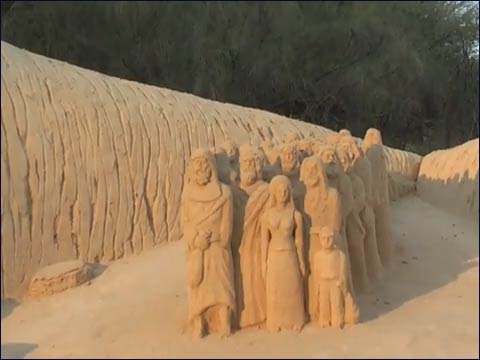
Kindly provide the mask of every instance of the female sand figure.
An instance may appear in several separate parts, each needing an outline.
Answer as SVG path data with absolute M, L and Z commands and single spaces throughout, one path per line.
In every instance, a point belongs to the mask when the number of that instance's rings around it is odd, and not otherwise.
M 303 238 L 303 222 L 302 215 L 295 209 L 290 180 L 285 176 L 279 175 L 273 178 L 269 186 L 271 201 L 271 206 L 264 214 L 262 220 L 262 247 L 263 263 L 262 272 L 266 285 L 266 326 L 268 330 L 275 331 L 286 329 L 301 330 L 305 322 L 304 289 L 304 278 L 306 271 L 304 259 Z

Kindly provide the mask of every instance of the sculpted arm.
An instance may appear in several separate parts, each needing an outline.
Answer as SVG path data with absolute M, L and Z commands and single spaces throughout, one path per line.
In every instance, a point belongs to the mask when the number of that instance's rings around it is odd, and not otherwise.
M 298 261 L 299 259 L 300 268 L 302 275 L 305 275 L 306 270 L 304 256 L 304 246 L 303 219 L 301 213 L 297 211 L 294 212 L 295 228 L 295 243 L 297 251 Z
M 263 216 L 261 222 L 261 251 L 262 275 L 265 280 L 266 274 L 267 263 L 268 253 L 268 247 L 270 240 L 270 232 L 268 226 L 268 222 L 267 218 L 268 216 L 268 212 L 266 212 Z

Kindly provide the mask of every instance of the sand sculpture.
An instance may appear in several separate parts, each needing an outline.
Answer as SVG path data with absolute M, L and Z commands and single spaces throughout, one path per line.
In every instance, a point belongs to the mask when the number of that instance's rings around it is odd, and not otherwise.
M 20 299 L 27 290 L 31 279 L 39 269 L 58 262 L 75 259 L 87 262 L 108 262 L 146 251 L 159 244 L 181 240 L 180 213 L 181 196 L 187 164 L 193 150 L 199 148 L 218 148 L 228 140 L 243 145 L 253 136 L 273 144 L 282 144 L 288 131 L 320 141 L 333 131 L 265 111 L 212 101 L 188 94 L 112 77 L 29 52 L 1 42 L 1 98 L 2 120 L 1 147 L 2 267 L 1 296 Z M 414 154 L 385 147 L 389 171 L 415 181 L 421 157 Z M 271 165 L 276 155 L 265 151 Z M 280 172 L 267 173 L 266 181 Z
M 365 231 L 365 239 L 364 243 L 366 264 L 368 273 L 370 279 L 377 279 L 381 277 L 383 271 L 378 249 L 376 234 L 375 217 L 373 210 L 374 202 L 374 193 L 372 178 L 372 170 L 370 161 L 364 156 L 363 152 L 353 137 L 346 135 L 341 138 L 337 146 L 341 152 L 347 154 L 347 158 L 351 173 L 359 178 L 365 191 L 365 201 L 361 204 L 361 208 L 359 212 L 359 216 Z
M 264 258 L 262 272 L 266 285 L 266 326 L 268 330 L 277 331 L 288 329 L 300 331 L 305 323 L 304 290 L 304 278 L 306 271 L 304 256 L 303 231 L 303 221 L 302 216 L 295 208 L 290 180 L 285 175 L 278 175 L 271 180 L 270 187 L 271 206 L 265 213 L 262 219 L 262 243 L 264 247 L 262 253 Z
M 318 324 L 322 327 L 333 327 L 342 328 L 347 320 L 349 319 L 345 317 L 345 300 L 352 297 L 348 294 L 347 281 L 347 272 L 348 266 L 347 259 L 343 251 L 336 246 L 336 242 L 339 234 L 328 227 L 312 228 L 311 231 L 312 242 L 321 242 L 314 253 L 312 265 L 312 283 L 311 290 L 313 294 L 314 303 L 313 308 Z
M 200 149 L 193 152 L 183 195 L 182 222 L 187 251 L 188 303 L 188 319 L 189 327 L 193 335 L 199 337 L 203 336 L 205 331 L 212 332 L 217 332 L 224 336 L 230 335 L 231 329 L 231 322 L 235 309 L 235 299 L 231 242 L 233 218 L 233 202 L 232 193 L 228 186 L 219 182 L 214 158 L 209 150 Z
M 268 185 L 264 180 L 263 182 L 261 163 L 263 162 L 257 159 L 263 155 L 258 148 L 249 145 L 241 147 L 240 160 L 241 189 L 248 195 L 248 200 L 245 207 L 243 228 L 241 241 L 239 250 L 240 262 L 240 291 L 237 291 L 237 297 L 242 299 L 236 301 L 240 304 L 239 308 L 240 318 L 239 322 L 240 327 L 259 326 L 265 322 L 266 316 L 266 304 L 265 281 L 262 275 L 263 258 L 261 252 L 265 250 L 262 246 L 261 219 L 267 208 L 270 196 Z
M 287 143 L 281 147 L 279 156 L 281 169 L 282 174 L 288 177 L 291 183 L 293 193 L 292 194 L 295 204 L 296 208 L 302 211 L 303 209 L 304 187 L 299 178 L 300 174 L 300 167 L 301 159 L 297 149 L 296 145 L 291 143 Z
M 349 178 L 352 186 L 353 202 L 353 207 L 346 219 L 346 235 L 352 269 L 353 282 L 357 290 L 361 291 L 365 291 L 370 288 L 370 284 L 367 269 L 367 264 L 365 254 L 365 240 L 366 232 L 359 214 L 363 211 L 365 204 L 365 189 L 361 179 L 353 172 L 353 164 L 349 156 L 348 152 L 341 149 L 337 149 L 337 154 L 346 174 Z
M 305 220 L 307 227 L 320 228 L 327 226 L 334 231 L 340 234 L 342 230 L 342 209 L 340 195 L 336 188 L 329 186 L 327 176 L 324 170 L 320 157 L 314 156 L 304 160 L 301 167 L 300 179 L 304 183 L 306 190 L 304 202 Z M 319 249 L 320 242 L 313 242 L 306 236 L 305 246 L 308 256 L 307 269 L 309 273 L 308 280 L 308 290 L 312 288 L 313 275 L 310 266 L 313 262 L 313 257 Z M 313 320 L 317 317 L 313 307 L 314 306 L 313 297 L 316 294 L 307 291 L 307 308 L 311 319 Z
M 219 178 L 223 183 L 228 184 L 237 184 L 239 180 L 239 168 L 238 170 L 239 163 L 238 159 L 239 155 L 239 151 L 237 146 L 233 141 L 228 141 L 221 145 L 218 151 L 216 151 L 217 165 L 218 163 Z
M 374 188 L 373 197 L 375 222 L 378 250 L 382 263 L 386 267 L 390 266 L 392 261 L 393 251 L 391 225 L 390 203 L 388 181 L 388 176 L 382 140 L 380 131 L 374 128 L 367 130 L 362 146 L 363 151 L 371 163 L 373 187 Z

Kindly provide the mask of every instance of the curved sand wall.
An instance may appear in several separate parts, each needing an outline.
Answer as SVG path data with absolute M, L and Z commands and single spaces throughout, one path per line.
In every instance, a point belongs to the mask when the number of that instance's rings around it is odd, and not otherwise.
M 450 149 L 435 151 L 429 154 L 423 158 L 420 169 L 417 182 L 417 192 L 420 197 L 433 204 L 458 214 L 472 218 L 478 222 L 479 210 L 479 138 Z
M 181 235 L 178 218 L 184 170 L 192 150 L 198 147 L 220 145 L 228 136 L 239 143 L 248 142 L 251 137 L 271 137 L 280 142 L 288 131 L 295 131 L 305 135 L 312 131 L 320 136 L 330 134 L 330 130 L 263 111 L 207 100 L 191 95 L 107 76 L 28 52 L 2 42 L 1 141 L 2 296 L 17 297 L 21 295 L 34 272 L 41 267 L 55 262 L 77 258 L 87 261 L 109 261 L 148 249 L 160 243 L 179 239 Z M 396 160 L 416 157 L 398 150 L 387 150 L 390 169 L 410 175 L 417 164 Z

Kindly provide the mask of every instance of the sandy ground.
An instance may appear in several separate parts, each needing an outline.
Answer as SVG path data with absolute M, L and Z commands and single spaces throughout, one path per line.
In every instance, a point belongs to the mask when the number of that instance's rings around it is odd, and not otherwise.
M 479 358 L 479 324 L 478 229 L 476 224 L 437 209 L 415 197 L 410 197 L 394 204 L 393 211 L 397 258 L 394 267 L 376 287 L 374 294 L 359 297 L 363 323 L 345 330 L 320 329 L 309 324 L 300 334 L 291 333 L 271 334 L 264 331 L 241 331 L 224 341 L 212 335 L 202 340 L 192 340 L 181 333 L 186 306 L 184 283 L 184 250 L 181 242 L 160 247 L 139 256 L 116 262 L 110 266 L 90 284 L 45 299 L 18 304 L 2 302 L 2 314 L 1 357 L 33 358 L 46 357 L 64 358 L 87 357 L 123 358 L 128 357 L 211 357 L 265 357 L 276 358 L 299 357 L 307 358 L 380 357 L 412 358 L 429 357 Z

